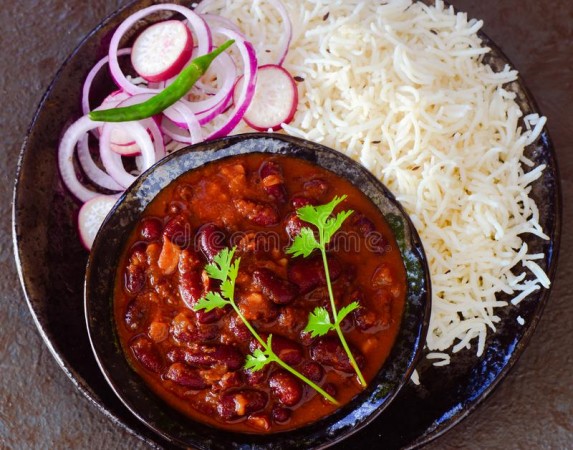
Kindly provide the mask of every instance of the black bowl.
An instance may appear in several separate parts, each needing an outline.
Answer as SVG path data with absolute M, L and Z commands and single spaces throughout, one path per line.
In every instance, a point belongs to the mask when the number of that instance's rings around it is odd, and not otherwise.
M 422 245 L 417 233 L 405 212 L 385 186 L 360 165 L 342 154 L 326 147 L 296 138 L 275 134 L 258 134 L 254 133 L 229 137 L 185 148 L 167 157 L 142 175 L 124 194 L 107 217 L 94 242 L 88 263 L 85 286 L 85 305 L 87 324 L 91 344 L 101 370 L 114 391 L 125 405 L 144 423 L 175 445 L 214 449 L 253 448 L 293 449 L 324 448 L 340 441 L 371 422 L 391 401 L 409 378 L 422 351 L 428 326 L 431 301 L 429 273 Z M 139 220 L 144 209 L 161 190 L 182 174 L 209 162 L 234 155 L 253 152 L 261 152 L 294 156 L 317 164 L 349 180 L 371 199 L 383 214 L 394 231 L 406 268 L 408 289 L 405 309 L 397 338 L 390 355 L 377 375 L 364 392 L 332 415 L 300 429 L 265 435 L 243 434 L 220 430 L 191 420 L 168 406 L 153 393 L 127 362 L 118 339 L 113 312 L 113 296 L 115 273 L 124 244 Z

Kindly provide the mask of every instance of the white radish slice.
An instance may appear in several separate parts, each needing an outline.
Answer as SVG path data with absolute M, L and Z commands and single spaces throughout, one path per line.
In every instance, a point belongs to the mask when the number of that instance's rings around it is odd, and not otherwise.
M 118 197 L 106 195 L 99 195 L 84 203 L 80 209 L 78 219 L 78 228 L 80 237 L 83 245 L 90 251 L 91 248 L 97 233 L 105 218 L 116 202 Z
M 134 69 L 143 78 L 151 82 L 165 81 L 177 75 L 190 59 L 193 49 L 193 40 L 191 32 L 185 24 L 177 20 L 169 20 L 154 24 L 144 30 L 137 38 L 132 48 L 131 60 Z
M 112 130 L 110 138 L 110 146 L 113 151 L 123 156 L 134 156 L 141 153 L 141 149 L 135 142 L 132 137 L 127 134 L 121 127 L 117 127 Z M 95 109 L 100 110 L 110 109 L 117 107 L 119 104 L 132 97 L 131 95 L 121 90 L 116 90 L 109 95 L 103 100 L 101 105 Z M 102 127 L 99 127 L 98 129 L 100 136 L 102 132 Z
M 279 130 L 283 123 L 288 123 L 293 119 L 298 103 L 298 92 L 296 83 L 288 71 L 278 65 L 265 65 L 258 68 L 254 96 L 249 107 L 244 115 L 243 120 L 252 128 L 259 131 L 266 131 L 270 129 L 274 131 Z M 242 77 L 236 85 L 234 96 L 240 91 L 243 81 Z

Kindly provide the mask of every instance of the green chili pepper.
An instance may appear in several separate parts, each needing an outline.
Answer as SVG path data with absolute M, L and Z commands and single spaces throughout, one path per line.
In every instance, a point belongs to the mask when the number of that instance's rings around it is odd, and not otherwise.
M 120 122 L 140 120 L 160 113 L 186 95 L 197 81 L 208 69 L 213 60 L 235 42 L 234 40 L 228 40 L 212 52 L 194 59 L 188 66 L 183 69 L 172 84 L 167 87 L 161 92 L 144 102 L 126 107 L 114 108 L 103 110 L 96 110 L 89 113 L 89 117 L 94 121 L 111 122 Z

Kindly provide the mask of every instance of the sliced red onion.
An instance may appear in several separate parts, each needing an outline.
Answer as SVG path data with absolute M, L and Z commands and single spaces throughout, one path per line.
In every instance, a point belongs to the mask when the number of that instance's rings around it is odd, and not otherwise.
M 290 18 L 286 9 L 283 3 L 279 0 L 268 0 L 268 2 L 276 8 L 280 15 L 283 21 L 283 25 L 284 31 L 281 35 L 281 39 L 279 41 L 279 57 L 276 64 L 278 65 L 282 65 L 287 55 L 290 45 L 292 38 L 292 24 Z
M 176 103 L 168 109 L 173 109 L 176 114 L 182 117 L 186 122 L 186 128 L 190 134 L 182 133 L 178 126 L 168 119 L 167 114 L 163 119 L 161 127 L 164 133 L 171 138 L 179 142 L 193 144 L 204 141 L 201 128 L 198 120 L 193 112 L 188 109 L 187 106 L 181 103 Z
M 237 69 L 233 60 L 228 54 L 223 53 L 213 61 L 209 71 L 214 70 L 213 74 L 217 77 L 220 87 L 215 94 L 204 100 L 192 101 L 183 98 L 179 100 L 178 104 L 184 104 L 186 108 L 199 117 L 202 125 L 206 123 L 225 109 L 226 106 L 233 93 L 233 89 L 237 76 Z M 178 114 L 176 109 L 168 108 L 164 113 L 170 120 L 182 128 L 188 128 L 185 118 Z
M 109 62 L 109 56 L 105 56 L 91 69 L 87 76 L 83 86 L 82 93 L 82 111 L 84 115 L 88 114 L 91 110 L 89 103 L 89 96 L 92 84 L 97 74 L 102 67 Z M 131 54 L 131 48 L 125 48 L 117 51 L 117 55 L 120 56 L 127 55 Z
M 118 48 L 120 41 L 123 36 L 136 22 L 150 14 L 160 11 L 173 11 L 182 14 L 188 21 L 191 26 L 191 30 L 195 33 L 195 41 L 198 45 L 197 52 L 197 56 L 204 55 L 210 51 L 212 44 L 211 33 L 206 23 L 201 17 L 191 10 L 182 6 L 173 4 L 159 4 L 141 10 L 128 17 L 118 28 L 112 37 L 109 48 L 109 60 L 110 70 L 116 84 L 125 91 L 131 94 L 152 93 L 158 93 L 161 89 L 152 89 L 148 87 L 144 87 L 136 86 L 127 79 L 119 67 L 118 57 Z
M 104 123 L 100 140 L 100 154 L 103 165 L 110 176 L 118 183 L 125 188 L 129 187 L 137 177 L 128 173 L 123 166 L 122 157 L 111 150 L 110 143 L 111 134 L 114 127 L 121 126 L 135 141 L 141 150 L 142 164 L 143 170 L 145 170 L 155 163 L 155 148 L 145 126 L 138 122 L 124 122 L 120 123 Z
M 282 65 L 288 52 L 292 38 L 292 24 L 288 12 L 283 3 L 279 0 L 267 0 L 278 12 L 282 19 L 284 32 L 281 33 L 281 37 L 278 43 L 278 57 L 276 63 L 278 65 Z M 194 10 L 201 15 L 211 28 L 224 28 L 232 30 L 241 35 L 246 39 L 241 30 L 230 20 L 221 16 L 204 12 L 210 9 L 219 9 L 213 0 L 202 0 Z
M 233 110 L 228 116 L 225 122 L 205 139 L 208 140 L 226 136 L 231 133 L 241 120 L 249 106 L 252 100 L 255 91 L 257 67 L 258 66 L 256 53 L 251 43 L 242 38 L 242 36 L 232 30 L 224 28 L 214 27 L 211 32 L 221 34 L 230 39 L 235 39 L 235 44 L 239 51 L 243 62 L 243 74 L 245 81 L 242 86 Z
M 80 200 L 84 202 L 100 194 L 85 187 L 78 181 L 73 162 L 73 158 L 76 145 L 84 135 L 93 129 L 103 124 L 99 122 L 92 121 L 87 115 L 82 117 L 72 124 L 66 131 L 61 139 L 58 151 L 58 163 L 62 180 L 72 194 Z
M 235 23 L 228 19 L 219 15 L 214 14 L 210 13 L 202 13 L 201 10 L 206 8 L 200 8 L 204 5 L 210 3 L 206 1 L 202 1 L 195 10 L 206 22 L 208 26 L 213 27 L 226 28 L 231 30 L 242 36 L 244 40 L 246 37 L 242 31 Z
M 165 156 L 164 140 L 158 124 L 159 120 L 154 117 L 141 120 L 139 123 L 146 127 L 146 128 L 151 135 L 153 140 L 153 144 L 155 152 L 155 160 L 157 161 Z M 153 96 L 152 94 L 138 94 L 129 97 L 116 105 L 119 107 L 124 107 L 145 102 Z M 115 130 L 120 130 L 123 136 L 130 136 L 130 137 L 125 140 L 133 139 L 126 130 L 121 127 L 122 123 L 118 123 Z M 117 141 L 113 138 L 116 134 L 114 130 L 112 133 L 111 149 L 120 154 L 125 154 L 124 152 L 120 151 L 112 145 Z
M 92 158 L 89 148 L 88 141 L 89 140 L 88 133 L 87 133 L 82 136 L 77 145 L 78 153 L 77 153 L 80 164 L 84 172 L 89 179 L 96 184 L 106 189 L 116 191 L 122 191 L 125 189 L 120 185 L 111 177 L 99 167 L 97 165 Z

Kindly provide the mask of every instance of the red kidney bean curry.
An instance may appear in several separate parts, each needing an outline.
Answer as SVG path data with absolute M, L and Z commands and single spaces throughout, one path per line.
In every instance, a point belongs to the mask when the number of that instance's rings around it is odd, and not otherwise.
M 336 195 L 348 196 L 336 209 L 354 210 L 328 245 L 328 262 L 337 309 L 354 301 L 360 304 L 340 325 L 367 383 L 374 378 L 390 352 L 401 321 L 406 293 L 406 274 L 399 250 L 390 228 L 375 205 L 350 182 L 323 168 L 296 157 L 257 153 L 221 159 L 184 174 L 163 189 L 148 206 L 124 249 L 116 279 L 114 310 L 119 337 L 130 364 L 158 396 L 189 417 L 214 426 L 240 432 L 263 433 L 287 430 L 309 424 L 334 412 L 338 407 L 274 362 L 257 371 L 244 370 L 245 358 L 259 345 L 236 312 L 230 308 L 194 311 L 193 305 L 209 291 L 219 288 L 203 269 L 223 247 L 236 247 L 235 256 L 241 258 L 234 296 L 240 311 L 262 337 L 272 333 L 272 348 L 278 357 L 331 394 L 342 406 L 363 390 L 335 331 L 318 338 L 304 331 L 311 311 L 319 305 L 331 309 L 322 257 L 314 254 L 307 258 L 289 256 L 286 251 L 304 224 L 295 211 L 306 204 L 326 204 Z

